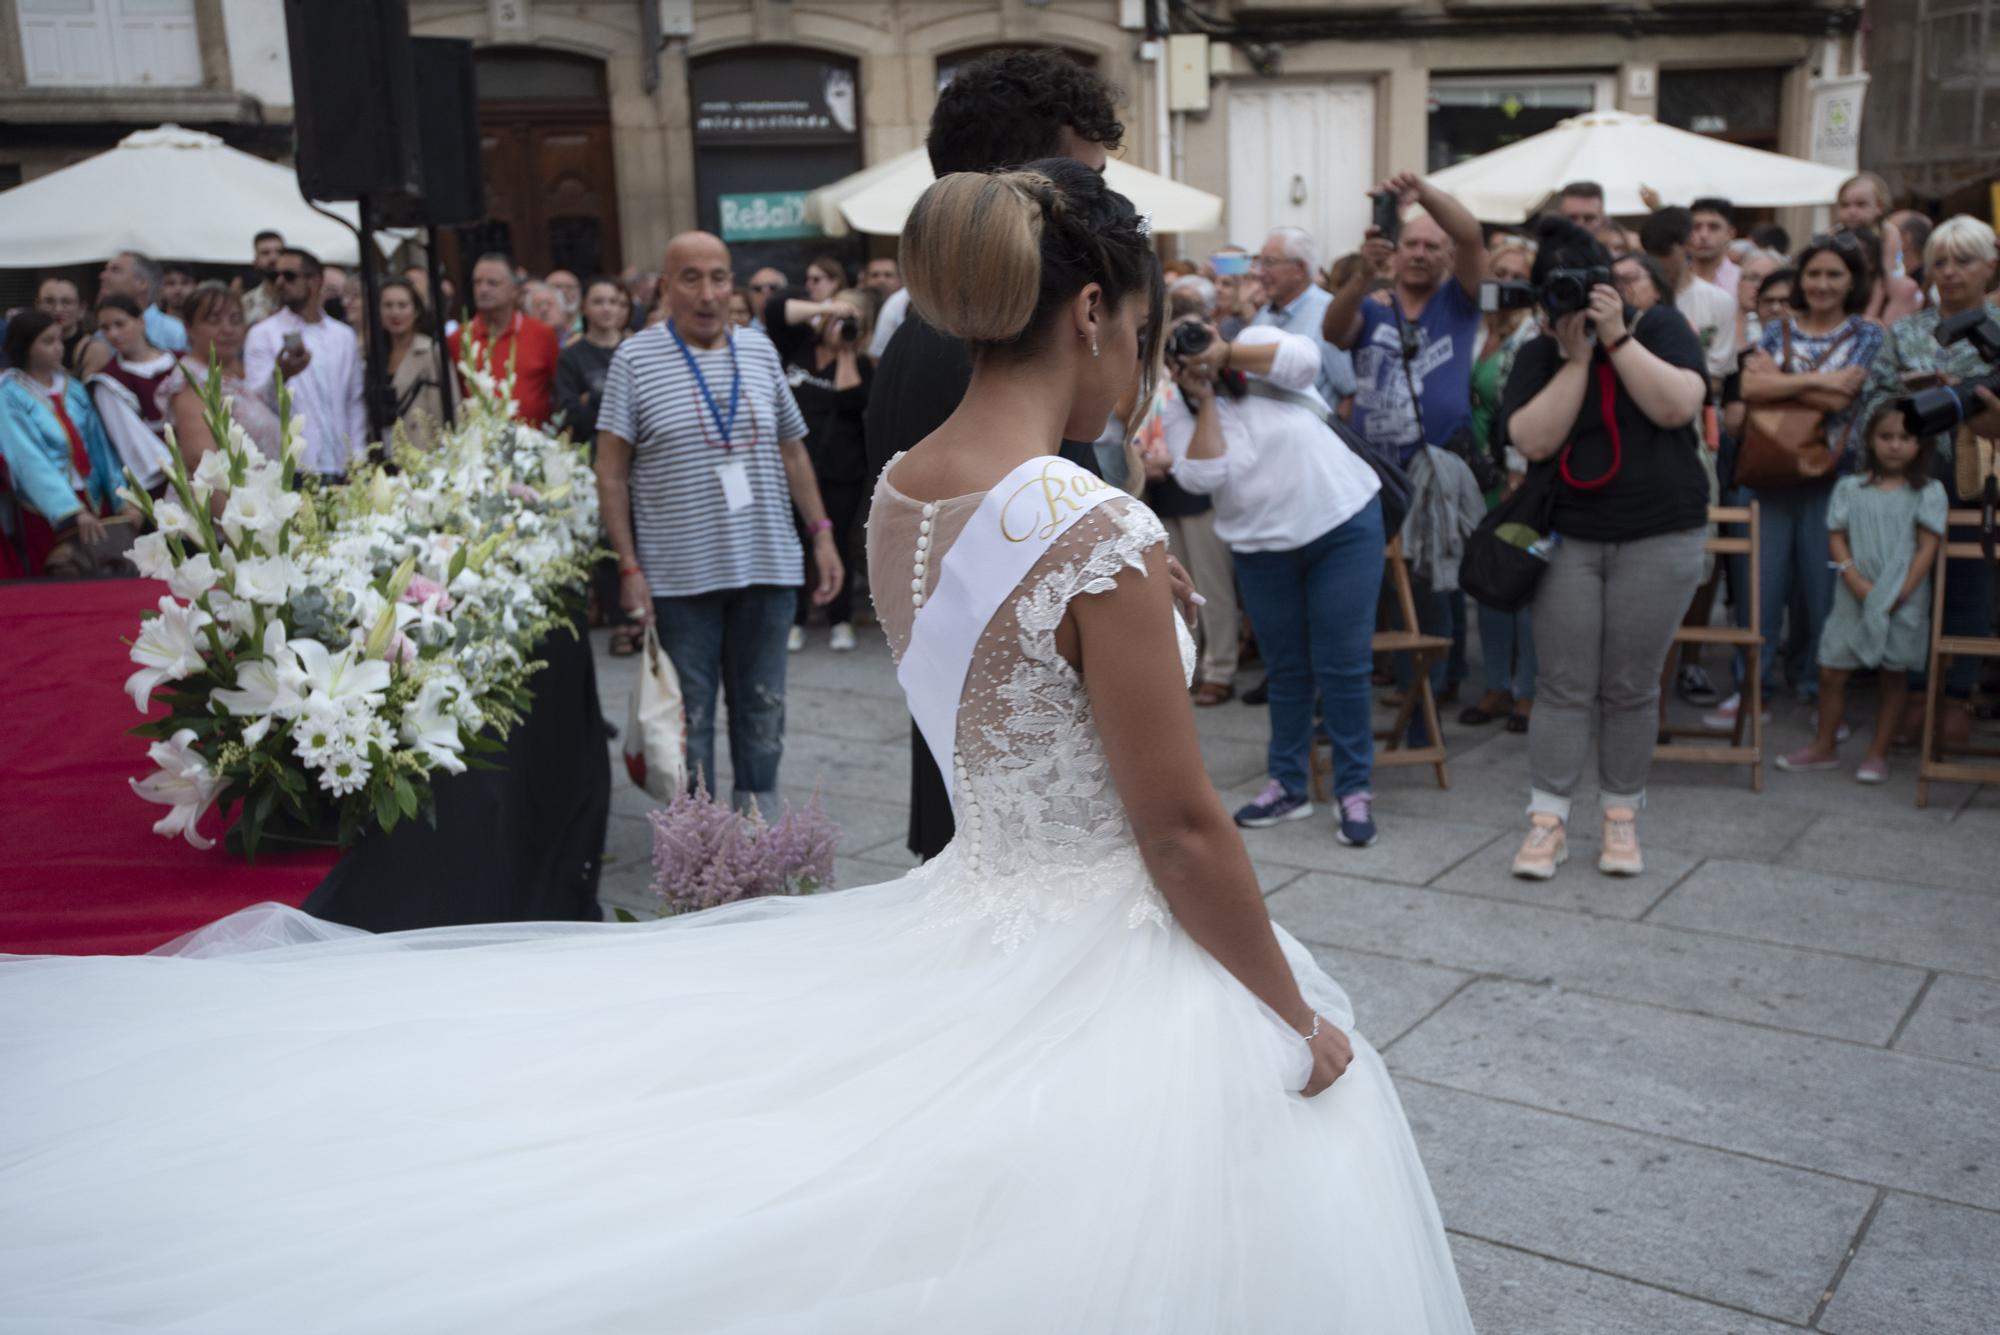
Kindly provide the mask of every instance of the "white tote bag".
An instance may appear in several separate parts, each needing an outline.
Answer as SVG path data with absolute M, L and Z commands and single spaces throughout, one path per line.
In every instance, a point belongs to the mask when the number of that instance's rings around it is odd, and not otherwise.
M 634 782 L 657 800 L 670 801 L 682 791 L 686 780 L 685 723 L 682 691 L 673 664 L 662 648 L 654 625 L 649 622 L 644 631 L 641 671 L 631 693 L 627 724 L 623 738 L 623 751 L 626 767 Z

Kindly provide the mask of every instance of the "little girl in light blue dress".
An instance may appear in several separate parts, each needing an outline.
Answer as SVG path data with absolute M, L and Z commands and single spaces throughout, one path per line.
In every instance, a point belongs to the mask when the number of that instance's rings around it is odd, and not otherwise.
M 1829 546 L 1837 580 L 1833 604 L 1819 643 L 1821 686 L 1818 734 L 1813 743 L 1776 761 L 1778 768 L 1791 773 L 1838 769 L 1837 741 L 1849 675 L 1858 668 L 1879 672 L 1880 706 L 1874 738 L 1855 776 L 1862 783 L 1882 783 L 1888 778 L 1888 746 L 1907 699 L 1909 673 L 1927 667 L 1931 610 L 1930 577 L 1946 526 L 1948 505 L 1944 487 L 1931 476 L 1933 445 L 1910 434 L 1893 403 L 1884 403 L 1868 418 L 1861 469 L 1836 483 L 1828 508 Z

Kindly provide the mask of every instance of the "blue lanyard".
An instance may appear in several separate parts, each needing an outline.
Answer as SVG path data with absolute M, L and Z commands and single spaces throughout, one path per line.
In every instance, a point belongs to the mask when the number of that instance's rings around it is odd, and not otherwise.
M 726 417 L 707 383 L 701 368 L 675 327 L 673 321 L 669 318 L 666 328 L 691 371 L 721 435 L 724 448 L 729 448 L 741 398 L 741 375 L 732 335 L 728 340 L 732 366 L 732 381 L 729 411 Z

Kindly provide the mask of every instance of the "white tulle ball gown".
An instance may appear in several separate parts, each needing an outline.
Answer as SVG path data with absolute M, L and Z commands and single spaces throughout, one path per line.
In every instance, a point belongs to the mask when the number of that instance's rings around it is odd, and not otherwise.
M 979 640 L 958 720 L 957 845 L 908 879 L 809 898 L 759 901 L 641 926 L 519 925 L 366 936 L 268 906 L 214 924 L 167 956 L 10 959 L 0 966 L 0 1329 L 9 1332 L 501 1332 L 1041 1335 L 1425 1335 L 1472 1330 L 1430 1189 L 1381 1058 L 1357 1035 L 1354 1064 L 1327 1093 L 1304 1100 L 1305 1044 L 1176 926 L 1135 852 L 1077 676 L 1055 652 L 1054 629 L 1070 599 L 1104 591 L 1164 536 L 1143 506 L 1103 503 L 1054 542 Z M 872 516 L 874 587 L 899 590 L 921 537 L 935 571 L 979 497 L 920 507 L 883 486 Z M 1349 1001 L 1294 940 L 1280 934 L 1308 1001 L 1349 1029 Z M 912 598 L 877 596 L 894 647 L 909 643 Z

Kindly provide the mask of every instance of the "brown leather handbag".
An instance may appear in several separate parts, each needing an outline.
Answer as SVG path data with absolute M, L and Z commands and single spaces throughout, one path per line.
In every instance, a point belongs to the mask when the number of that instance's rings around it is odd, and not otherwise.
M 1833 476 L 1845 443 L 1828 440 L 1825 411 L 1787 400 L 1749 407 L 1734 471 L 1737 484 L 1760 490 L 1804 485 Z M 1789 375 L 1815 372 L 1855 331 L 1853 323 L 1800 373 L 1792 367 L 1791 325 L 1788 319 L 1782 327 L 1783 357 L 1781 368 Z

